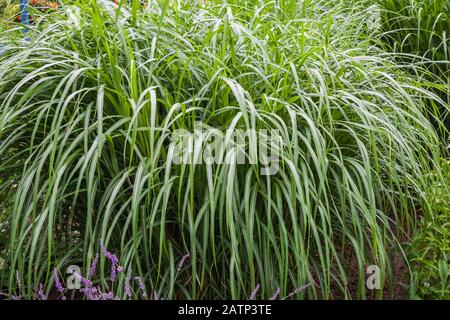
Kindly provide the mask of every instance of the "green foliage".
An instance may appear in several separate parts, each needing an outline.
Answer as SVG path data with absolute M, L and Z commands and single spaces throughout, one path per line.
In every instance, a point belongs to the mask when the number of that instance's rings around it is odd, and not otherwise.
M 9 3 L 9 0 L 0 0 L 0 21 L 3 20 L 4 16 L 4 13 Z
M 425 70 L 420 71 L 421 77 L 429 82 L 430 89 L 434 90 L 438 94 L 450 105 L 450 56 L 449 52 L 450 42 L 449 34 L 450 28 L 450 1 L 446 0 L 381 0 L 382 7 L 383 29 L 383 39 L 389 46 L 388 51 L 394 51 L 402 54 L 398 61 L 414 62 L 417 65 L 422 64 Z M 441 113 L 441 117 L 446 124 L 448 130 L 450 128 L 450 116 L 446 110 L 442 108 Z M 445 132 L 443 137 L 446 137 Z
M 7 1 L 9 2 L 4 2 L 5 5 L 3 11 L 4 12 L 0 12 L 1 14 L 1 16 L 0 16 L 2 20 L 7 20 L 11 21 L 17 18 L 20 14 L 20 7 L 19 3 L 11 1 Z M 1 7 L 1 3 L 0 5 Z

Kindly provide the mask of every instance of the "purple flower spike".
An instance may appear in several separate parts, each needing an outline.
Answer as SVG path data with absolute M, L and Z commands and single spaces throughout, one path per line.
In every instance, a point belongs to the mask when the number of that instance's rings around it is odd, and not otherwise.
M 250 296 L 249 299 L 250 300 L 254 300 L 256 296 L 256 295 L 260 288 L 260 284 L 257 284 L 253 291 L 252 291 Z
M 139 276 L 136 276 L 135 279 L 138 283 L 139 287 L 142 292 L 142 296 L 145 300 L 147 298 L 147 294 L 145 288 L 145 286 L 142 280 Z
M 186 259 L 190 257 L 190 256 L 189 252 L 188 254 L 184 255 L 180 261 L 178 267 L 178 271 L 179 271 L 183 268 L 184 262 L 185 264 Z
M 159 299 L 158 295 L 156 291 L 154 291 L 153 294 L 153 300 L 159 300 Z
M 44 290 L 43 285 L 41 282 L 39 285 L 38 296 L 39 300 L 47 300 L 47 298 L 45 294 L 44 295 Z
M 276 288 L 278 289 L 274 292 L 273 296 L 268 300 L 276 300 L 278 297 L 280 293 L 280 288 Z
M 90 267 L 89 272 L 89 276 L 92 277 L 95 275 L 97 265 L 99 257 L 99 256 L 97 253 Z
M 61 283 L 58 273 L 57 269 L 55 268 L 53 272 L 54 278 L 55 287 L 57 291 L 61 293 L 64 292 L 64 288 Z

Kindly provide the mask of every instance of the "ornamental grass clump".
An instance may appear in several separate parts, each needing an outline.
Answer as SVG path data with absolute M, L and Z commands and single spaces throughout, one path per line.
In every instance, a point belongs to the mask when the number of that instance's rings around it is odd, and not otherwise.
M 26 38 L 15 29 L 0 34 L 0 41 L 6 48 L 0 59 L 0 209 L 9 214 L 1 237 L 8 238 L 2 249 L 6 266 L 1 270 L 0 284 L 13 292 L 16 270 L 23 276 L 24 295 L 29 298 L 40 281 L 48 285 L 54 265 L 62 268 L 75 264 L 87 272 L 96 258 L 101 238 L 120 259 L 120 267 L 141 277 L 155 300 L 162 291 L 165 299 L 237 298 L 246 299 L 257 286 L 260 297 L 319 298 L 366 298 L 374 295 L 365 288 L 366 266 L 378 265 L 382 273 L 378 298 L 393 284 L 391 258 L 402 253 L 399 242 L 415 228 L 418 214 L 433 215 L 425 190 L 430 182 L 428 172 L 435 172 L 433 179 L 441 179 L 440 159 L 444 150 L 430 118 L 443 126 L 431 105 L 442 106 L 443 101 L 395 63 L 395 58 L 376 47 L 365 22 L 370 14 L 364 1 L 354 1 L 351 7 L 340 1 L 207 1 L 161 1 L 141 9 L 138 2 L 114 6 L 111 2 L 94 0 L 79 2 L 76 9 L 65 7 L 31 26 Z M 175 163 L 171 137 L 176 130 L 193 132 L 199 122 L 228 136 L 237 130 L 277 132 L 280 139 L 276 173 L 262 176 L 263 161 L 239 164 L 231 162 Z M 94 272 L 103 280 L 110 277 L 109 268 L 119 266 L 118 261 L 100 257 Z M 257 155 L 255 136 L 249 136 L 241 146 L 247 156 Z M 178 275 L 177 260 L 189 251 L 189 269 Z M 194 148 L 189 159 L 199 157 L 199 149 Z M 358 283 L 355 290 L 348 283 Z

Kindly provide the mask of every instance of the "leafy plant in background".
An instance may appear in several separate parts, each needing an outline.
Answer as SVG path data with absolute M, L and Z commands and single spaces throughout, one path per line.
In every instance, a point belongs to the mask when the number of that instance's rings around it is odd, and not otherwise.
M 271 297 L 276 287 L 278 296 L 286 297 L 293 288 L 300 288 L 306 283 L 312 285 L 295 293 L 289 298 L 366 298 L 365 265 L 378 264 L 382 271 L 383 290 L 393 284 L 390 264 L 394 253 L 400 251 L 399 238 L 416 230 L 418 213 L 434 216 L 433 196 L 429 194 L 429 173 L 434 171 L 436 183 L 444 183 L 441 162 L 443 147 L 429 119 L 440 115 L 428 107 L 430 102 L 445 109 L 444 101 L 422 87 L 421 79 L 401 71 L 396 59 L 375 46 L 364 23 L 370 15 L 365 1 L 354 1 L 351 6 L 339 1 L 211 1 L 206 6 L 197 1 L 162 1 L 140 9 L 136 0 L 129 6 L 121 4 L 119 10 L 109 1 L 82 1 L 72 11 L 65 8 L 32 25 L 26 39 L 14 29 L 0 34 L 0 41 L 7 48 L 0 60 L 0 198 L 8 219 L 4 227 L 8 235 L 3 249 L 5 266 L 0 274 L 0 284 L 14 294 L 16 273 L 23 275 L 23 297 L 32 298 L 36 288 L 50 288 L 53 269 L 77 263 L 87 271 L 96 257 L 101 239 L 121 257 L 117 264 L 136 273 L 148 288 L 158 288 L 168 283 L 166 298 L 245 298 L 255 289 L 262 297 Z M 225 164 L 175 165 L 168 144 L 171 132 L 178 129 L 193 130 L 197 120 L 228 133 L 235 129 L 278 130 L 283 140 L 278 174 L 261 177 L 259 164 L 232 165 Z M 181 256 L 190 251 L 189 271 L 177 278 L 175 257 Z M 103 259 L 98 269 L 101 284 L 108 277 Z M 255 141 L 245 141 L 245 150 L 250 153 Z M 357 282 L 356 290 L 350 289 L 349 282 Z
M 20 14 L 20 6 L 18 2 L 19 1 L 9 0 L 0 0 L 0 21 L 4 20 L 7 21 L 13 21 L 17 19 Z
M 450 7 L 450 1 L 406 0 L 382 0 L 381 2 L 383 10 L 383 24 L 384 38 L 391 46 L 390 50 L 403 53 L 402 59 L 424 64 L 428 71 L 423 72 L 423 78 L 431 81 L 430 86 L 449 104 L 450 90 L 450 59 L 449 55 Z M 412 298 L 446 299 L 450 296 L 449 285 L 450 237 L 449 211 L 450 201 L 448 187 L 450 183 L 450 175 L 449 164 L 444 161 L 443 166 L 447 177 L 443 184 L 432 180 L 429 192 L 433 214 L 424 218 L 411 246 L 411 255 L 413 263 L 413 274 L 410 294 Z M 444 110 L 442 117 L 448 128 L 450 128 L 450 119 Z
M 422 63 L 426 69 L 421 73 L 423 78 L 430 81 L 429 86 L 433 89 L 449 104 L 450 102 L 450 54 L 449 56 L 450 40 L 449 36 L 450 30 L 450 1 L 446 0 L 381 0 L 383 27 L 383 37 L 386 43 L 390 46 L 389 51 L 399 52 L 403 54 L 402 59 L 408 61 L 413 61 L 417 64 Z M 450 117 L 444 108 L 442 116 L 447 125 L 450 129 Z

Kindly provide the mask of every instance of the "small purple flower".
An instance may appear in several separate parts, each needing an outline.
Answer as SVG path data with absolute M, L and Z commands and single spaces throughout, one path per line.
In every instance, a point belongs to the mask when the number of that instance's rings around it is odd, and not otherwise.
M 307 284 L 305 285 L 300 286 L 302 287 L 297 288 L 288 295 L 287 298 L 288 298 L 296 294 L 301 292 L 302 291 L 303 291 L 311 285 L 312 284 Z
M 183 256 L 178 265 L 178 271 L 179 271 L 183 268 L 184 262 L 185 264 L 186 259 L 190 257 L 190 255 L 188 252 L 187 254 Z
M 44 292 L 43 284 L 41 282 L 39 285 L 38 295 L 38 299 L 41 300 L 47 300 L 47 298 Z
M 100 295 L 100 299 L 103 300 L 114 300 L 115 298 L 114 293 L 112 292 L 108 292 L 110 293 L 103 293 Z
M 256 295 L 260 288 L 260 284 L 257 284 L 253 291 L 252 291 L 250 296 L 249 299 L 250 300 L 254 300 L 256 296 Z
M 118 260 L 117 256 L 109 252 L 105 246 L 102 240 L 100 240 L 100 244 L 103 255 L 109 260 L 110 260 L 111 264 L 114 265 L 118 264 Z
M 280 293 L 280 288 L 277 288 L 273 295 L 272 296 L 269 300 L 274 300 L 278 299 L 278 297 Z
M 16 273 L 16 277 L 17 285 L 20 291 L 21 289 L 21 279 L 19 271 L 17 269 Z
M 119 266 L 118 262 L 119 262 L 117 257 L 116 255 L 109 252 L 105 246 L 102 240 L 100 240 L 100 244 L 103 255 L 109 260 L 112 266 L 111 269 L 111 280 L 114 281 L 116 280 L 117 273 L 119 273 L 123 272 L 123 267 Z
M 112 265 L 111 270 L 111 274 L 110 276 L 112 281 L 115 281 L 116 279 L 117 272 L 116 269 L 116 265 Z
M 90 267 L 89 272 L 89 276 L 92 277 L 95 275 L 97 265 L 99 257 L 98 253 L 97 253 Z
M 142 292 L 142 296 L 144 299 L 147 298 L 147 294 L 145 288 L 145 286 L 142 280 L 139 276 L 137 276 L 134 278 L 138 283 L 139 287 Z
M 63 287 L 59 277 L 57 269 L 55 268 L 53 272 L 54 276 L 54 281 L 56 290 L 61 293 L 64 292 L 64 287 Z
M 159 297 L 156 291 L 154 291 L 153 294 L 153 300 L 159 300 Z
M 84 286 L 88 288 L 92 287 L 92 282 L 89 280 L 80 275 L 79 273 L 75 272 L 74 275 L 82 282 Z

